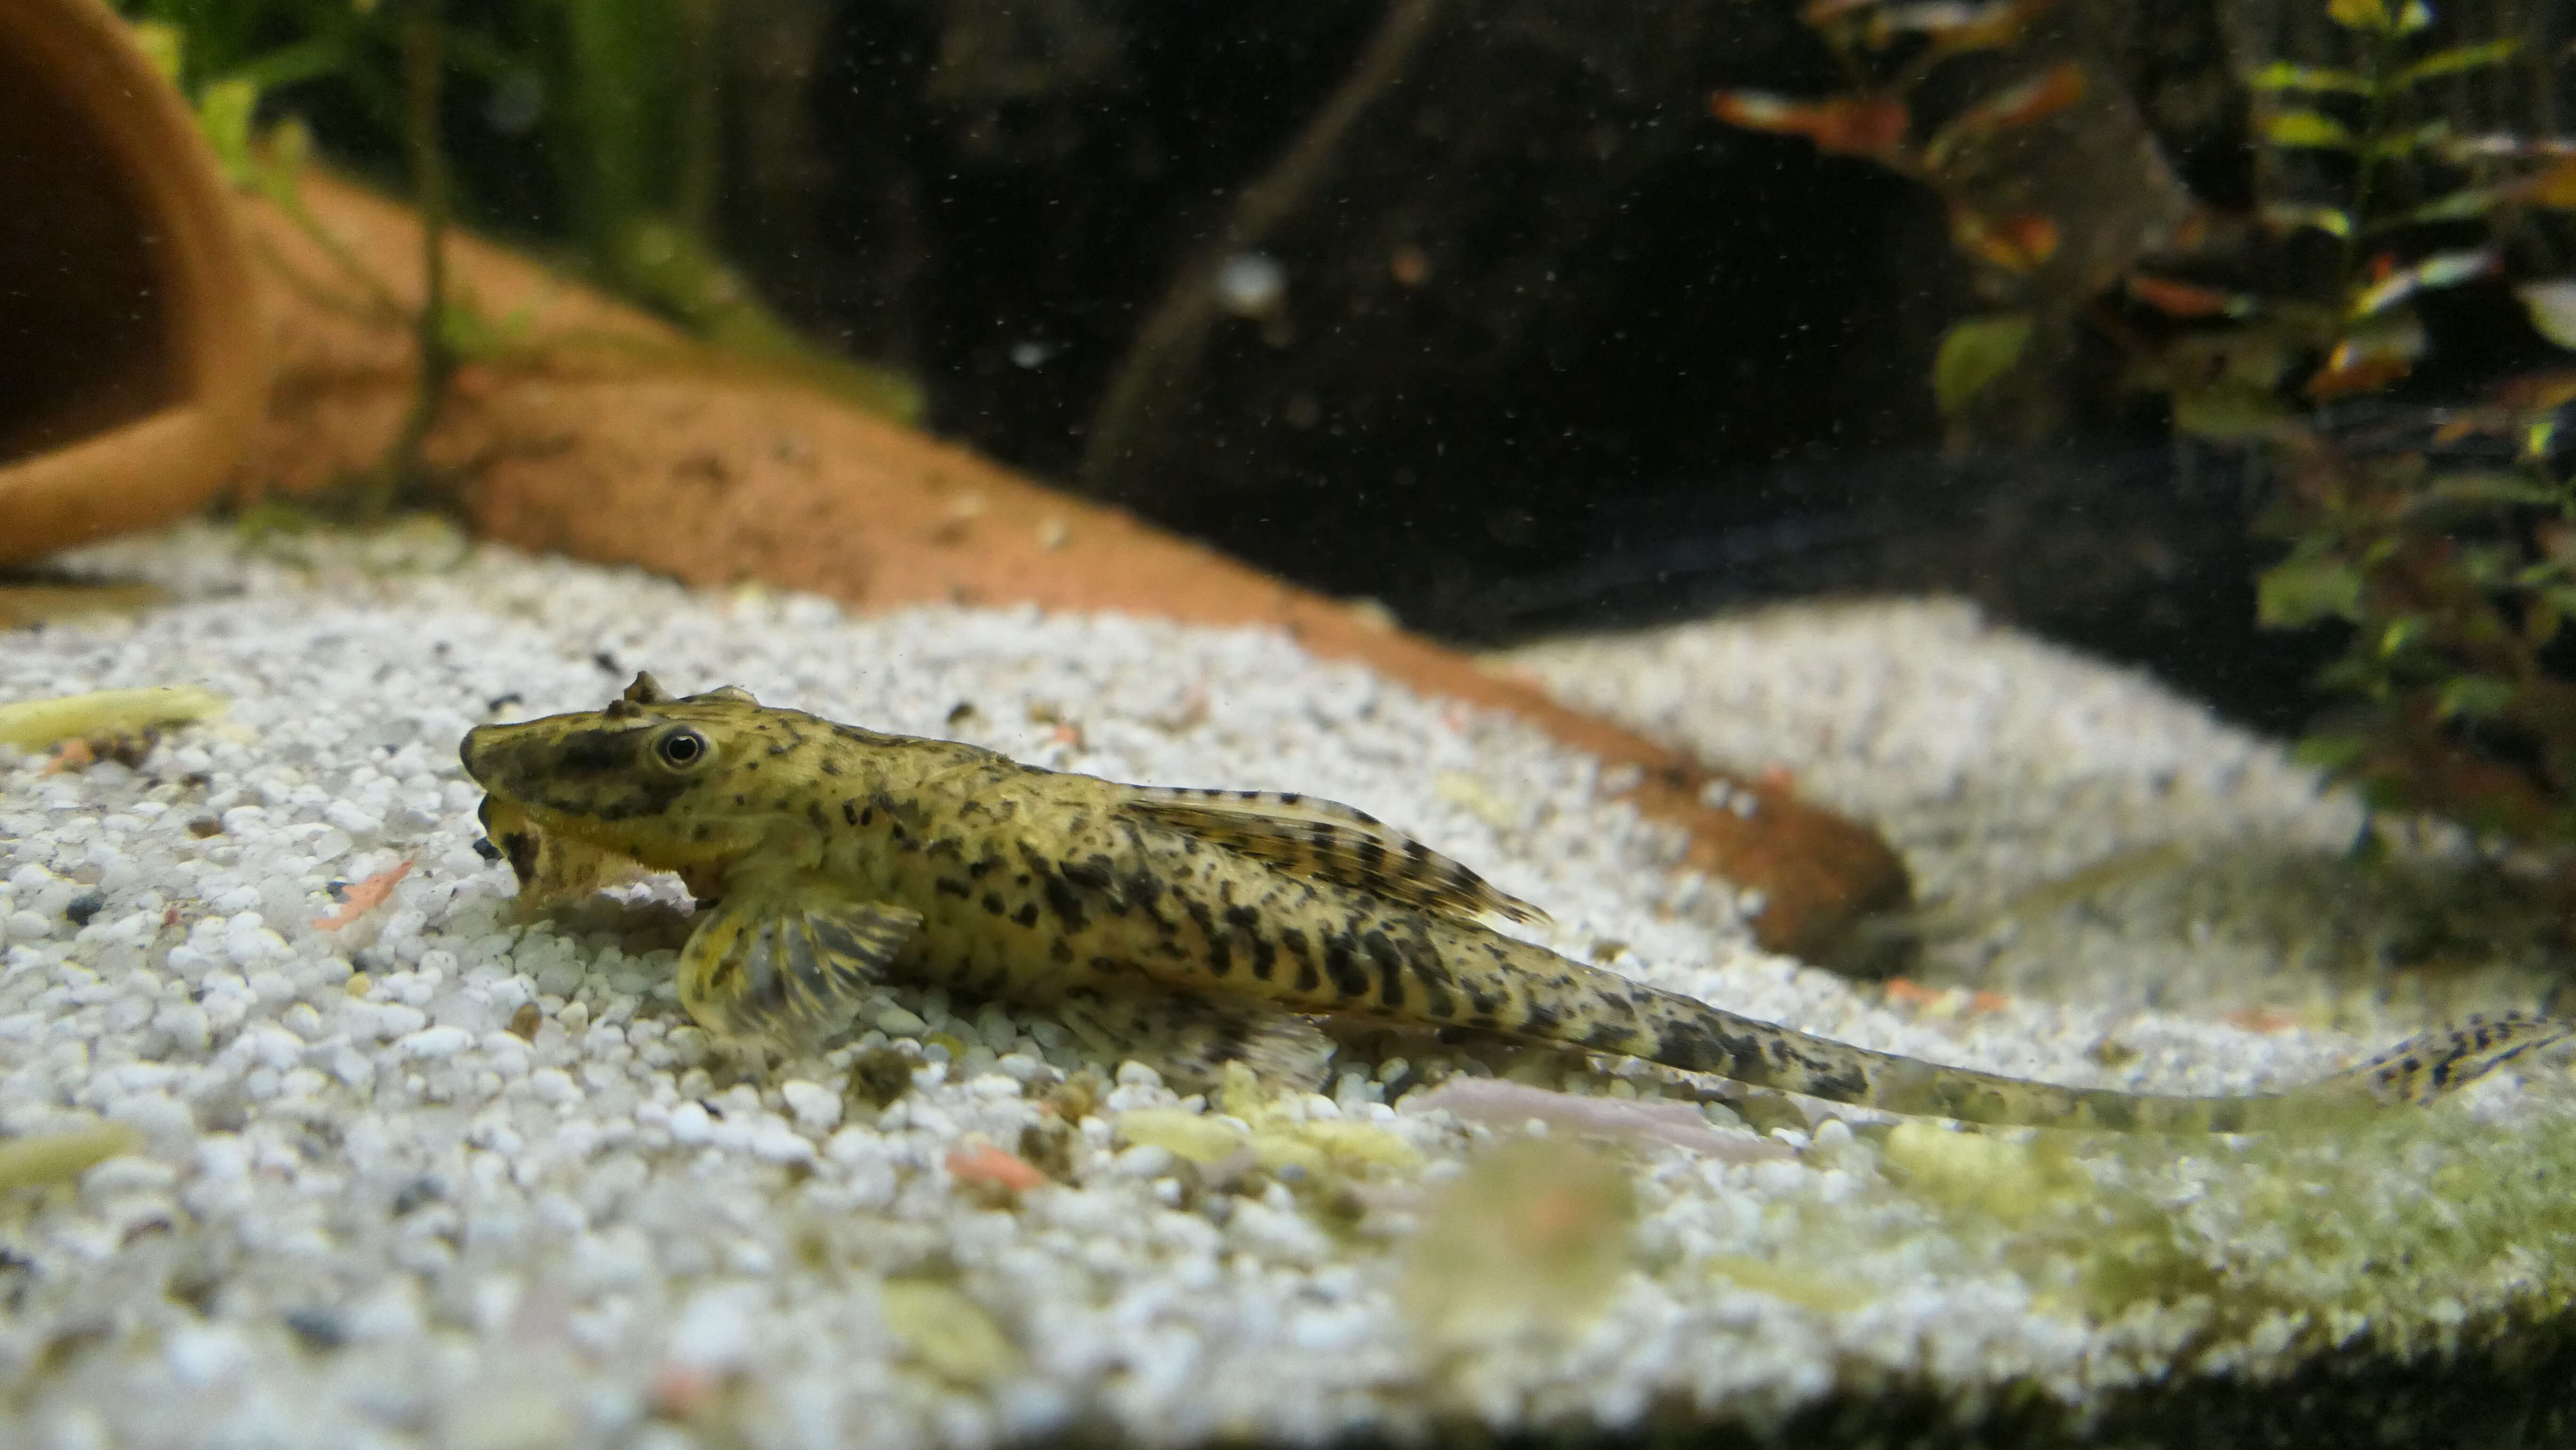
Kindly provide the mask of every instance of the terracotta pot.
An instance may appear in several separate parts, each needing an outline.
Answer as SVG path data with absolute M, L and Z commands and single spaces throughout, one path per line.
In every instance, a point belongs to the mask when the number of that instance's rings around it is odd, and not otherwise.
M 236 464 L 259 414 L 265 386 L 250 267 L 217 163 L 180 94 L 157 74 L 122 22 L 99 0 L 8 0 L 0 6 L 0 564 L 172 517 L 203 504 Z

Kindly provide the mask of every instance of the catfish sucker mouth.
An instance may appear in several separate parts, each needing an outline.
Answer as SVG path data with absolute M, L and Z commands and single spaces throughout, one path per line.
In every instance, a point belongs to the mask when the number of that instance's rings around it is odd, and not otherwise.
M 477 815 L 493 852 L 508 863 L 519 884 L 518 910 L 527 917 L 551 907 L 579 900 L 600 890 L 632 882 L 650 873 L 653 868 L 629 855 L 563 833 L 545 830 L 515 803 L 502 796 L 488 794 Z

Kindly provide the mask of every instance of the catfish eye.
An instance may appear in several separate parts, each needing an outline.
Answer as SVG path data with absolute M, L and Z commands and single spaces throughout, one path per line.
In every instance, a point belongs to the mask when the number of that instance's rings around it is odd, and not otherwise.
M 684 726 L 669 730 L 653 746 L 656 755 L 666 765 L 675 769 L 686 769 L 701 763 L 707 756 L 709 747 L 705 737 L 693 729 Z

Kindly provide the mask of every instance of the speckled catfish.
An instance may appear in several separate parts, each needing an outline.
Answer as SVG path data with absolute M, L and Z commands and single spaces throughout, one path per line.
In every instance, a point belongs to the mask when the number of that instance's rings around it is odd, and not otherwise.
M 1280 1051 L 1315 1014 L 1476 1031 L 1609 1053 L 1839 1102 L 1971 1122 L 2164 1132 L 2260 1130 L 2376 1102 L 2427 1102 L 2520 1054 L 2576 1034 L 2576 1024 L 2514 1013 L 2431 1031 L 2357 1068 L 2283 1094 L 2235 1097 L 2156 1096 L 2018 1080 L 1849 1046 L 1751 1019 L 1584 964 L 1491 930 L 1485 919 L 1541 924 L 1542 913 L 1352 807 L 1290 794 L 1148 788 L 1034 768 L 970 745 L 878 733 L 759 703 L 733 687 L 675 700 L 643 674 L 607 709 L 472 729 L 461 747 L 465 768 L 488 792 L 481 820 L 531 896 L 568 896 L 640 867 L 678 873 L 702 906 L 680 961 L 679 996 L 690 1016 L 721 1039 L 795 1049 L 848 1025 L 859 993 L 874 980 L 911 980 L 1052 1008 L 1078 1023 L 1177 1030 L 1208 1063 Z

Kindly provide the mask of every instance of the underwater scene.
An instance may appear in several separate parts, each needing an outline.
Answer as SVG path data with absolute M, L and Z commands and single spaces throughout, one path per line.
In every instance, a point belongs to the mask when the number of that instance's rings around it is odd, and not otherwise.
M 1004 1450 L 1008 1447 L 2536 1447 L 2576 1443 L 2576 439 L 2576 13 L 2560 0 L 1323 0 L 1283 7 L 1114 0 L 9 0 L 0 7 L 0 1444 L 43 1450 Z

